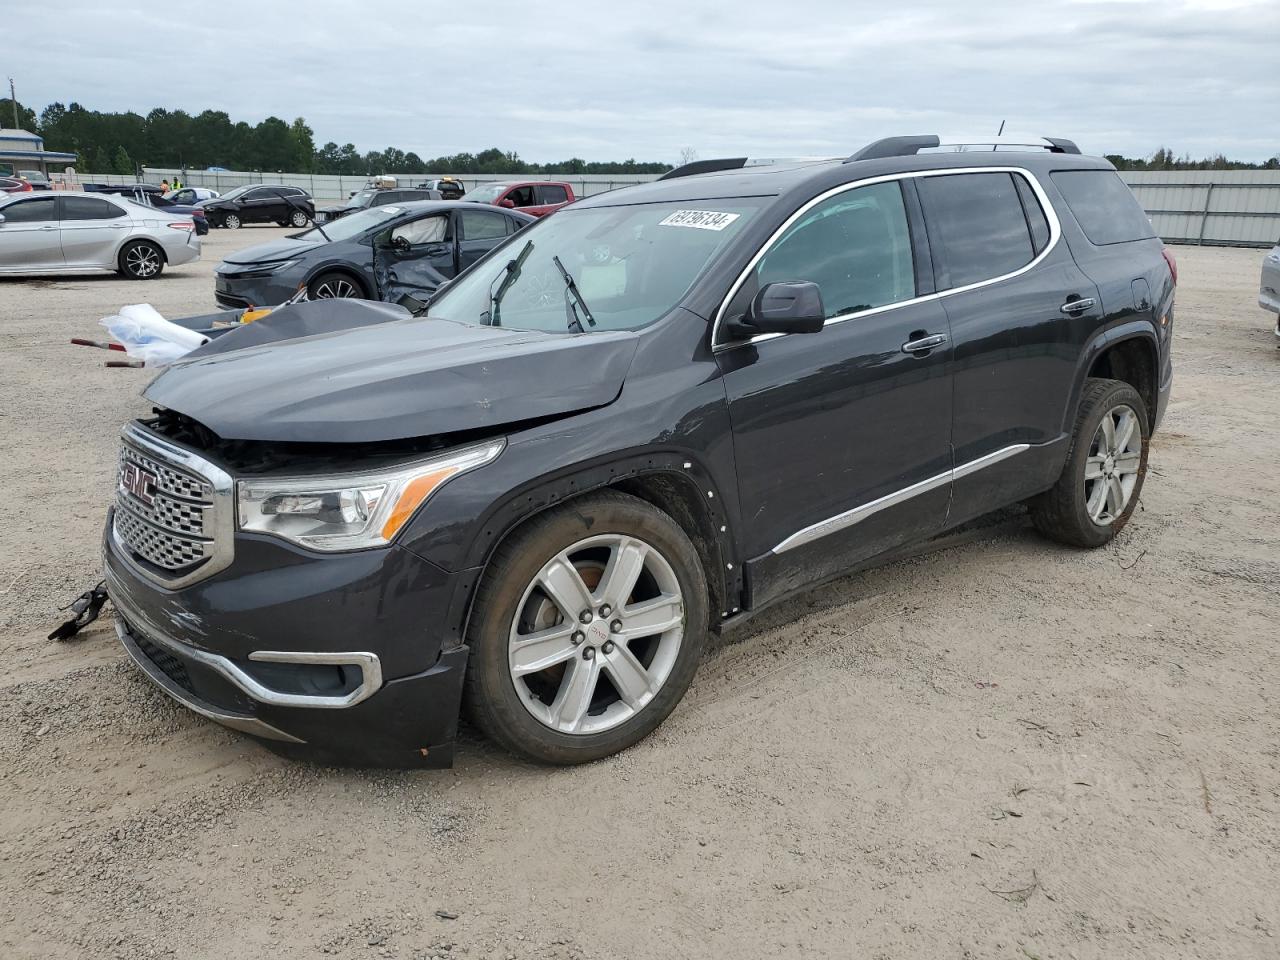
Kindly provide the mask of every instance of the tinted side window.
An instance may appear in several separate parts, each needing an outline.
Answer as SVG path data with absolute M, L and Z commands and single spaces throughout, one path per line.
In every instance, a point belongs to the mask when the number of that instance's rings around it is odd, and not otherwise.
M 479 240 L 499 238 L 507 235 L 507 224 L 508 218 L 499 213 L 476 210 L 465 210 L 461 212 L 462 236 L 463 240 Z
M 1032 189 L 1026 178 L 1020 175 L 1014 175 L 1014 181 L 1023 204 L 1024 211 L 1031 234 L 1034 253 L 1038 255 L 1047 246 L 1050 236 L 1050 228 L 1043 209 L 1035 193 Z
M 979 173 L 922 177 L 917 180 L 932 245 L 939 254 L 949 273 L 949 287 L 959 287 L 1012 273 L 1028 263 L 1034 257 L 1027 221 L 1011 175 L 1007 173 Z
M 1100 245 L 1152 238 L 1155 233 L 1144 211 L 1130 190 L 1116 172 L 1105 170 L 1054 171 L 1049 175 L 1063 195 L 1072 213 L 1091 242 Z
M 9 224 L 48 221 L 54 221 L 58 219 L 56 211 L 56 200 L 51 197 L 22 201 L 0 208 L 0 212 Z
M 125 216 L 125 211 L 108 201 L 96 198 L 69 196 L 63 198 L 62 220 L 99 220 L 112 219 Z
M 535 205 L 534 190 L 532 186 L 523 186 L 512 189 L 506 196 L 506 199 L 512 200 L 516 207 L 523 207 Z
M 566 203 L 568 200 L 567 192 L 563 186 L 559 185 L 544 185 L 539 188 L 541 195 L 541 202 L 545 204 L 551 204 Z
M 403 193 L 396 191 L 382 191 L 377 196 L 378 204 L 390 204 L 402 202 L 405 198 Z
M 916 295 L 910 236 L 900 185 L 895 181 L 851 189 L 819 203 L 794 222 L 756 266 L 755 290 L 770 282 L 811 281 L 819 285 L 828 318 L 911 299 Z

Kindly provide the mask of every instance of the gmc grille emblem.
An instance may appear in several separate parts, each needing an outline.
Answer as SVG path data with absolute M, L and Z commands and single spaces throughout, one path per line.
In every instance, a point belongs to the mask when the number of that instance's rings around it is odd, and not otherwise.
M 144 470 L 132 463 L 127 462 L 122 467 L 120 479 L 121 488 L 141 501 L 148 506 L 152 506 L 155 492 L 157 479 L 155 475 Z

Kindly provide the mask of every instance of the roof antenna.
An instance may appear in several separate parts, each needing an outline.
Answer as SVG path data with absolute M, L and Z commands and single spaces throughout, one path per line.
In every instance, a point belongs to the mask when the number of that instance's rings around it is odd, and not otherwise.
M 1005 120 L 1002 120 L 999 129 L 997 133 L 997 137 L 1001 136 L 1006 122 Z

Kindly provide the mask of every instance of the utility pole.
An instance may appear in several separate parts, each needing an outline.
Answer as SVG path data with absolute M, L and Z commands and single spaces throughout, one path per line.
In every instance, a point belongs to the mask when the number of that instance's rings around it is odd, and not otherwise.
M 14 79 L 10 76 L 9 82 L 14 119 L 14 129 L 20 129 L 18 110 L 14 85 Z

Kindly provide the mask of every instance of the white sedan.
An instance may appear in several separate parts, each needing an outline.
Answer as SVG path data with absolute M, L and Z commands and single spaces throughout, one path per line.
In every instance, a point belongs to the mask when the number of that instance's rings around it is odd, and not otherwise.
M 164 198 L 180 204 L 189 204 L 193 205 L 199 202 L 217 198 L 221 195 L 217 192 L 206 188 L 188 187 L 183 187 L 164 194 Z
M 198 261 L 202 246 L 191 217 L 176 216 L 115 195 L 58 191 L 0 195 L 0 275 L 18 275 L 117 272 L 129 279 L 151 279 L 160 275 L 165 266 Z

